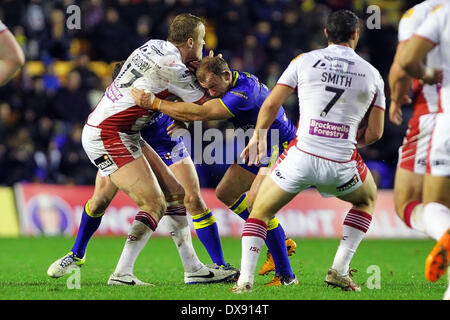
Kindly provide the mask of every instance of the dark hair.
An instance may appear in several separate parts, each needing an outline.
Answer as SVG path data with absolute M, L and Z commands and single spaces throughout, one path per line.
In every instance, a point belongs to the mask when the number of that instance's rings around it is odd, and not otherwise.
M 351 36 L 359 27 L 359 19 L 352 11 L 344 9 L 344 10 L 335 11 L 330 14 L 327 19 L 326 28 L 328 35 L 328 41 L 334 43 L 341 43 L 350 41 Z
M 225 71 L 226 71 L 230 70 L 228 64 L 223 58 L 216 56 L 213 57 L 206 57 L 202 59 L 196 71 L 196 76 L 198 81 L 201 82 L 205 82 L 207 73 L 212 73 L 216 75 L 220 75 Z
M 172 43 L 176 45 L 181 45 L 190 38 L 195 39 L 198 35 L 198 26 L 201 24 L 205 24 L 203 20 L 195 15 L 189 14 L 178 14 L 171 23 L 169 27 L 168 37 L 167 40 Z
M 115 80 L 115 79 L 118 75 L 125 61 L 125 60 L 119 62 L 114 65 L 114 68 L 112 72 L 112 79 Z

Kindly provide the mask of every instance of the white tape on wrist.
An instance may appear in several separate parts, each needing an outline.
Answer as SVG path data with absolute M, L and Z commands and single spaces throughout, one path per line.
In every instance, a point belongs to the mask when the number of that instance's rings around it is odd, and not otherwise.
M 434 76 L 434 69 L 430 67 L 426 67 L 424 73 L 423 78 L 433 78 Z

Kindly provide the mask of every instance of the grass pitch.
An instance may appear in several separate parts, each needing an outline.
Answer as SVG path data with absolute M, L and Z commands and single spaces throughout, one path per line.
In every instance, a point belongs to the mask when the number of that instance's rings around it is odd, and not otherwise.
M 125 238 L 94 237 L 88 247 L 86 264 L 80 269 L 80 289 L 68 289 L 69 275 L 59 279 L 51 279 L 46 274 L 47 268 L 53 261 L 67 253 L 74 243 L 74 238 L 60 237 L 58 238 L 28 238 L 0 239 L 0 300 L 7 300 L 241 300 L 437 300 L 441 300 L 447 285 L 447 276 L 435 283 L 428 282 L 424 276 L 424 260 L 435 243 L 431 240 L 380 240 L 364 239 L 353 259 L 352 267 L 359 270 L 354 275 L 354 280 L 362 286 L 362 292 L 346 292 L 326 286 L 324 278 L 333 260 L 339 241 L 338 239 L 297 239 L 297 253 L 290 257 L 291 265 L 300 282 L 298 286 L 280 287 L 264 287 L 263 284 L 269 281 L 273 275 L 263 276 L 255 275 L 254 292 L 238 295 L 229 293 L 230 284 L 196 285 L 185 285 L 183 281 L 183 269 L 172 239 L 153 237 L 139 256 L 135 266 L 135 275 L 143 281 L 154 283 L 157 287 L 128 287 L 118 286 L 110 287 L 106 285 L 109 275 L 113 272 L 123 247 Z M 222 243 L 226 260 L 235 266 L 240 266 L 241 247 L 239 238 L 223 238 Z M 193 242 L 199 257 L 206 264 L 210 263 L 209 257 L 198 239 L 194 237 Z M 263 264 L 266 255 L 264 250 L 260 256 L 257 269 Z

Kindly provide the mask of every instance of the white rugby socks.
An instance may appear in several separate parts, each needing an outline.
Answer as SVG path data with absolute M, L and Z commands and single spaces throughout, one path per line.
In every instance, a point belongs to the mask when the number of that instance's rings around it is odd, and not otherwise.
M 240 275 L 236 285 L 240 286 L 245 283 L 253 284 L 254 280 L 254 274 L 260 251 L 265 242 L 267 234 L 267 225 L 261 220 L 252 218 L 248 218 L 244 225 L 242 236 L 242 247 L 241 266 Z
M 184 272 L 195 272 L 203 267 L 203 263 L 199 259 L 193 247 L 191 234 L 190 229 L 186 215 L 166 215 L 164 218 L 167 226 L 180 256 L 184 268 Z
M 371 215 L 365 212 L 353 209 L 351 209 L 345 218 L 343 225 L 343 236 L 341 240 L 332 265 L 332 268 L 336 270 L 339 274 L 343 276 L 347 275 L 350 267 L 350 263 L 354 254 L 365 235 L 370 225 L 372 219 Z
M 116 276 L 129 274 L 133 274 L 134 264 L 139 254 L 145 246 L 157 226 L 157 223 L 150 214 L 143 212 L 139 212 L 133 222 L 118 263 L 114 272 Z

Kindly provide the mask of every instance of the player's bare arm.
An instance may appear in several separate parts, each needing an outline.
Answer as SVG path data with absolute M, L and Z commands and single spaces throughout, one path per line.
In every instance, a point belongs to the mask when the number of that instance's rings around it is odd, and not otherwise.
M 24 54 L 21 48 L 10 31 L 7 29 L 0 33 L 0 86 L 4 84 L 10 80 L 17 70 L 19 70 L 25 63 L 25 59 Z
M 442 82 L 443 74 L 442 69 L 431 68 L 426 66 L 424 62 L 427 54 L 434 48 L 435 44 L 427 39 L 414 35 L 407 43 L 399 58 L 399 65 L 411 76 L 423 80 L 424 83 L 429 84 L 436 84 Z
M 403 120 L 402 115 L 402 109 L 401 109 L 403 105 L 411 103 L 411 100 L 408 94 L 412 84 L 412 79 L 403 69 L 400 65 L 398 60 L 400 54 L 404 48 L 407 42 L 400 42 L 397 47 L 397 48 L 393 63 L 390 69 L 389 75 L 390 97 L 391 102 L 389 109 L 389 117 L 391 122 L 397 125 L 401 125 Z
M 136 104 L 147 109 L 164 113 L 177 120 L 184 121 L 220 120 L 232 117 L 229 111 L 224 107 L 219 99 L 213 99 L 208 101 L 201 105 L 195 103 L 181 102 L 173 102 L 159 99 L 149 92 L 148 92 L 134 88 L 132 90 L 132 96 Z
M 273 123 L 281 106 L 294 91 L 291 87 L 277 84 L 264 102 L 258 114 L 258 117 L 254 133 L 248 144 L 242 152 L 241 157 L 246 161 L 248 160 L 248 165 L 259 165 L 260 161 L 266 154 L 267 142 L 267 131 Z
M 375 106 L 371 108 L 368 119 L 368 125 L 364 133 L 357 141 L 357 147 L 360 148 L 367 146 L 376 142 L 382 137 L 384 129 L 384 123 L 385 113 L 383 109 L 382 109 Z

